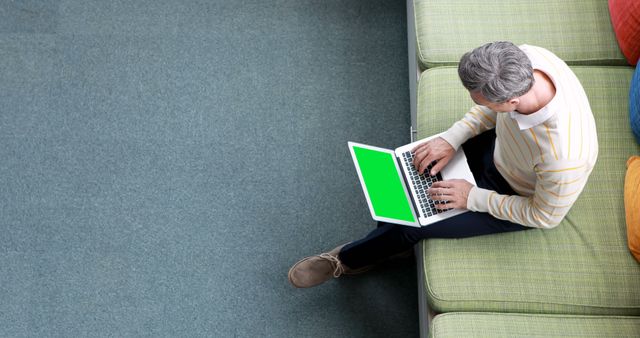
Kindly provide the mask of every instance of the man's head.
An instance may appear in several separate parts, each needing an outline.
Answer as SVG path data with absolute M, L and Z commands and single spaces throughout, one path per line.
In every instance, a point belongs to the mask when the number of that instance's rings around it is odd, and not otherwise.
M 511 42 L 500 41 L 486 44 L 464 54 L 459 63 L 458 72 L 460 79 L 474 101 L 495 111 L 502 112 L 514 111 L 519 102 L 519 98 L 530 90 L 534 83 L 533 70 L 531 63 L 526 54 Z

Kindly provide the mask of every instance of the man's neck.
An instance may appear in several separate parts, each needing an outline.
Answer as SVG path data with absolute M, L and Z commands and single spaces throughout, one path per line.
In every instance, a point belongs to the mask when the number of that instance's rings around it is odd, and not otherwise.
M 548 104 L 552 100 L 555 95 L 556 90 L 554 85 L 550 78 L 543 72 L 538 70 L 534 70 L 534 76 L 535 82 L 531 89 L 525 94 L 519 98 L 520 102 L 515 110 L 521 114 L 528 115 L 537 112 Z

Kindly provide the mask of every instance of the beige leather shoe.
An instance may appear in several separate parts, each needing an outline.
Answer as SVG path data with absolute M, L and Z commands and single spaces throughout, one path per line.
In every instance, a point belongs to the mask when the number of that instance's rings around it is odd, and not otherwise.
M 370 266 L 354 270 L 350 269 L 340 262 L 338 255 L 344 244 L 328 252 L 317 255 L 304 258 L 292 266 L 288 274 L 289 283 L 298 288 L 310 288 L 321 284 L 333 278 L 337 278 L 344 274 L 348 275 L 361 273 L 369 270 L 373 267 Z

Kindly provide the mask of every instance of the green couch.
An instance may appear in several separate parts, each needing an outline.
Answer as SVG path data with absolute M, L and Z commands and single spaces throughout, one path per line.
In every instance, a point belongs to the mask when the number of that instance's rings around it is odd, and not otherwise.
M 628 92 L 634 68 L 628 66 L 618 47 L 609 19 L 607 0 L 484 0 L 407 0 L 408 9 L 413 136 L 418 139 L 446 130 L 474 104 L 458 79 L 456 64 L 463 53 L 486 42 L 504 40 L 545 47 L 563 58 L 572 68 L 585 88 L 596 120 L 600 147 L 598 162 L 583 193 L 563 222 L 552 230 L 535 230 L 455 240 L 430 239 L 422 242 L 418 248 L 421 330 L 423 336 L 444 337 L 537 335 L 542 336 L 640 336 L 640 264 L 634 260 L 626 245 L 626 228 L 624 216 L 623 189 L 626 159 L 640 151 L 633 137 L 628 121 Z

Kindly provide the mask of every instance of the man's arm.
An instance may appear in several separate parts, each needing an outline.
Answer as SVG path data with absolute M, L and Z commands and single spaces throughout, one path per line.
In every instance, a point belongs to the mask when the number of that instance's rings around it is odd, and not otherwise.
M 552 228 L 558 225 L 566 215 L 586 184 L 591 169 L 586 162 L 567 162 L 563 161 L 540 165 L 535 168 L 537 176 L 534 195 L 527 197 L 511 195 L 502 195 L 490 190 L 473 187 L 469 193 L 467 208 L 472 211 L 487 212 L 495 217 L 527 226 L 539 228 Z
M 421 144 L 411 150 L 415 154 L 414 161 L 414 165 L 421 175 L 432 162 L 436 162 L 430 174 L 434 176 L 449 162 L 461 145 L 463 143 L 470 138 L 475 136 L 484 131 L 495 128 L 495 124 L 497 113 L 481 105 L 476 105 L 460 120 L 439 137 Z
M 476 105 L 469 110 L 462 119 L 457 122 L 442 135 L 442 138 L 450 144 L 457 151 L 461 145 L 469 139 L 487 130 L 495 128 L 497 113 L 484 106 Z

